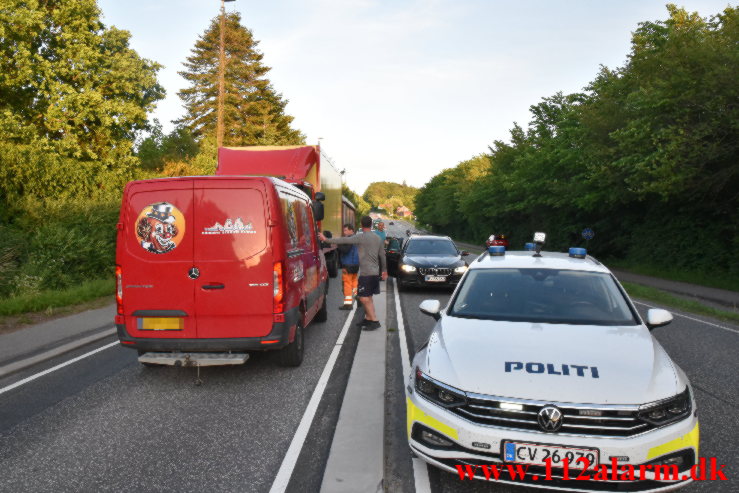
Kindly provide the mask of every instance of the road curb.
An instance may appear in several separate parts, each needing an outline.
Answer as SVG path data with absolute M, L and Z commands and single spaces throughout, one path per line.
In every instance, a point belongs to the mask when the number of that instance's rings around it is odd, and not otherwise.
M 77 349 L 86 345 L 93 343 L 110 336 L 116 334 L 116 329 L 113 328 L 64 344 L 55 348 L 33 356 L 0 367 L 0 378 L 2 378 L 40 363 Z

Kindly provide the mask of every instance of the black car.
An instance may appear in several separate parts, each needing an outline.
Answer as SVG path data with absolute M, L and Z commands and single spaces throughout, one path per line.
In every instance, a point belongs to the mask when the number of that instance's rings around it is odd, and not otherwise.
M 403 238 L 387 236 L 387 243 L 385 247 L 386 256 L 388 273 L 393 276 L 397 276 L 397 268 L 401 253 L 403 243 L 405 239 Z
M 408 237 L 401 251 L 397 269 L 397 280 L 399 291 L 411 286 L 438 286 L 455 287 L 469 266 L 463 257 L 469 253 L 465 251 L 459 251 L 453 241 L 448 237 L 425 235 Z

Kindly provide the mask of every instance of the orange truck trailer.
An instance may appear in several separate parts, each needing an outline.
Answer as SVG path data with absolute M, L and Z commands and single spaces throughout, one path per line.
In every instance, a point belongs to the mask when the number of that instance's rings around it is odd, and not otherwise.
M 355 206 L 342 193 L 342 176 L 325 153 L 317 146 L 270 146 L 224 147 L 219 148 L 216 175 L 240 175 L 277 177 L 293 185 L 305 193 L 314 201 L 323 202 L 324 214 L 323 220 L 318 223 L 318 227 L 328 236 L 342 234 L 342 225 L 347 222 L 355 224 Z M 332 278 L 337 276 L 339 268 L 339 256 L 335 245 L 324 244 L 323 249 L 329 274 Z

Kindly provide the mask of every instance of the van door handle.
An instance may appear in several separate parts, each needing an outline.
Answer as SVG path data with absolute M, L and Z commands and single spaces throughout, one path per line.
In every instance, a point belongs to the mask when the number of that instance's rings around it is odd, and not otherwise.
M 216 284 L 212 284 L 204 285 L 203 284 L 202 289 L 210 290 L 219 289 L 224 289 L 225 287 L 225 285 L 221 283 L 214 283 Z

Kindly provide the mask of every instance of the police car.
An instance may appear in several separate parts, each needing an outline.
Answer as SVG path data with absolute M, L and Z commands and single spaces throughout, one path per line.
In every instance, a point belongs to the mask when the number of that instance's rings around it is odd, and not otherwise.
M 592 491 L 667 491 L 691 482 L 689 470 L 698 460 L 699 427 L 692 389 L 684 372 L 672 361 L 650 331 L 673 320 L 669 311 L 651 308 L 644 321 L 619 283 L 607 268 L 580 248 L 570 249 L 569 254 L 540 251 L 546 235 L 537 232 L 531 251 L 507 252 L 503 246 L 493 246 L 472 263 L 445 308 L 436 300 L 424 300 L 419 309 L 438 320 L 427 342 L 415 355 L 407 386 L 407 430 L 411 451 L 428 463 L 451 472 L 473 471 L 477 479 L 486 479 L 482 465 L 524 465 L 528 473 L 523 480 L 501 474 L 499 481 L 553 489 Z M 593 476 L 607 466 L 608 478 Z M 593 480 L 574 480 L 583 473 Z M 635 470 L 634 478 L 622 471 Z

